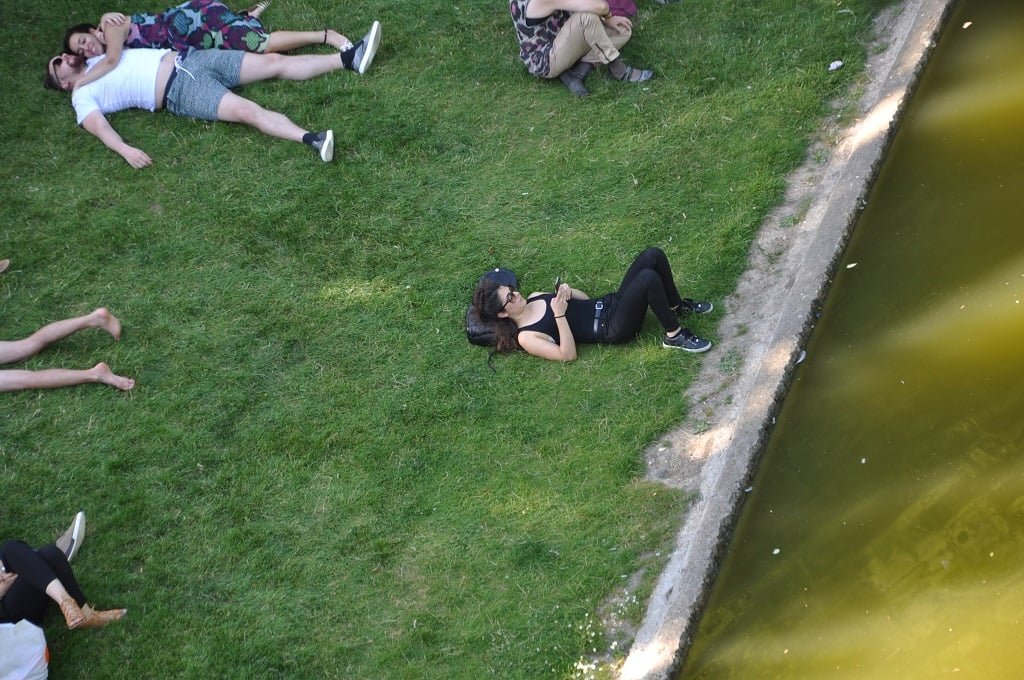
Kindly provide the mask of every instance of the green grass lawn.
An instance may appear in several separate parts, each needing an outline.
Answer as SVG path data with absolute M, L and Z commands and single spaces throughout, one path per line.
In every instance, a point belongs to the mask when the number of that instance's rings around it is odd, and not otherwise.
M 154 166 L 138 172 L 75 125 L 68 98 L 40 87 L 47 57 L 57 53 L 64 28 L 112 9 L 155 10 L 163 6 L 44 0 L 7 6 L 0 34 L 0 256 L 14 259 L 0 279 L 2 339 L 20 338 L 49 321 L 107 306 L 125 322 L 120 343 L 96 331 L 79 333 L 24 364 L 29 368 L 88 367 L 102 360 L 139 383 L 130 394 L 99 386 L 5 394 L 0 422 L 0 537 L 50 542 L 80 508 L 90 516 L 89 536 L 74 566 L 87 593 L 100 607 L 128 607 L 126 622 L 98 632 L 67 632 L 57 618 L 48 629 L 54 677 L 395 678 L 572 677 L 576 661 L 610 646 L 590 623 L 636 571 L 646 568 L 641 600 L 666 558 L 688 498 L 643 480 L 642 449 L 688 416 L 684 393 L 702 362 L 720 359 L 663 350 L 654 317 L 633 345 L 583 348 L 578 362 L 562 365 L 522 355 L 495 357 L 466 343 L 461 322 L 477 277 L 493 265 L 513 268 L 527 291 L 549 289 L 557 275 L 593 295 L 613 289 L 637 251 L 660 245 L 673 263 L 684 295 L 715 301 L 717 311 L 692 329 L 712 339 L 755 232 L 832 107 L 862 75 L 871 18 L 888 0 L 689 0 L 665 7 L 643 0 L 626 61 L 655 69 L 656 78 L 638 88 L 590 75 L 590 98 L 574 100 L 560 84 L 532 79 L 521 66 L 505 2 L 363 2 L 346 6 L 321 0 L 276 0 L 262 17 L 271 29 L 335 27 L 357 39 L 375 18 L 384 26 L 381 51 L 367 76 L 335 72 L 313 82 L 253 84 L 243 94 L 311 129 L 335 129 L 336 161 L 326 166 L 307 148 L 238 127 L 135 111 L 110 117 L 125 139 L 153 156 Z

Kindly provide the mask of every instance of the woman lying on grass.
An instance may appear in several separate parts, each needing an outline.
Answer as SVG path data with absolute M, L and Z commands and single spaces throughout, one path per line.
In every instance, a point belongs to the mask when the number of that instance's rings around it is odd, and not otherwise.
M 66 555 L 54 544 L 35 550 L 22 541 L 9 540 L 0 545 L 0 623 L 17 623 L 25 618 L 41 628 L 51 601 L 58 605 L 69 629 L 102 627 L 124 618 L 126 609 L 96 610 L 89 605 L 72 571 Z
M 666 255 L 659 248 L 648 248 L 637 257 L 629 268 L 618 290 L 593 300 L 583 293 L 562 282 L 554 293 L 534 293 L 525 298 L 513 287 L 485 279 L 474 292 L 473 303 L 483 321 L 496 323 L 497 351 L 506 352 L 518 349 L 549 360 L 571 361 L 577 358 L 576 342 L 618 344 L 633 340 L 640 330 L 649 307 L 666 331 L 663 346 L 695 353 L 705 352 L 711 348 L 712 342 L 697 337 L 679 324 L 679 317 L 688 313 L 704 314 L 713 310 L 713 304 L 682 298 L 678 293 Z
M 237 15 L 217 0 L 191 0 L 157 14 L 134 14 L 129 17 L 117 12 L 103 14 L 98 27 L 90 24 L 79 24 L 67 30 L 63 49 L 68 53 L 90 58 L 106 54 L 107 58 L 91 69 L 88 82 L 94 81 L 114 68 L 119 63 L 122 48 L 168 48 L 184 53 L 192 49 L 227 49 L 261 53 L 285 52 L 311 45 L 330 45 L 342 53 L 355 47 L 346 36 L 329 29 L 313 31 L 266 31 L 258 17 L 269 3 L 261 2 L 249 11 Z

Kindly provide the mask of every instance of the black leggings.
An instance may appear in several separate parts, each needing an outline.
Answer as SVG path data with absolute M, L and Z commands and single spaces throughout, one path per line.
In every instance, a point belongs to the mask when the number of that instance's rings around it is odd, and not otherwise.
M 681 327 L 674 307 L 678 308 L 682 303 L 682 299 L 676 287 L 667 257 L 661 249 L 651 247 L 640 253 L 628 269 L 618 291 L 604 297 L 609 303 L 610 310 L 606 316 L 603 342 L 615 344 L 631 341 L 641 329 L 648 307 L 652 310 L 667 334 Z
M 22 619 L 26 619 L 38 626 L 42 627 L 45 614 L 52 601 L 44 590 L 55 579 L 59 580 L 72 598 L 81 606 L 86 605 L 86 599 L 75 578 L 65 555 L 59 548 L 51 544 L 35 550 L 23 542 L 10 540 L 0 545 L 0 557 L 7 571 L 17 573 L 17 578 L 0 602 L 0 623 L 16 623 Z

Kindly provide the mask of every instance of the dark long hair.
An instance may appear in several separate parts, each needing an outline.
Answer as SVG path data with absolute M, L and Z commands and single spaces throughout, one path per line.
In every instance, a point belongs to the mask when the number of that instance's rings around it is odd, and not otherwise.
M 521 349 L 517 340 L 518 330 L 515 323 L 507 317 L 499 317 L 498 314 L 502 311 L 504 300 L 498 295 L 498 288 L 503 284 L 490 280 L 485 279 L 478 286 L 473 295 L 473 303 L 481 320 L 494 324 L 497 351 L 504 353 Z
M 64 50 L 70 54 L 77 54 L 70 44 L 71 36 L 75 33 L 88 33 L 97 28 L 96 26 L 86 23 L 82 23 L 71 27 L 66 31 L 64 41 Z

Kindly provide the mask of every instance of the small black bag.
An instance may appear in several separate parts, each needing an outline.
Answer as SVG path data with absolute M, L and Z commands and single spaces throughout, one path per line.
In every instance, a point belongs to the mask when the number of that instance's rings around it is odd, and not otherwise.
M 496 346 L 495 322 L 484 321 L 480 318 L 472 302 L 466 312 L 465 324 L 467 339 L 471 344 L 482 346 Z M 485 281 L 490 280 L 502 285 L 518 288 L 517 276 L 510 270 L 502 268 L 495 268 L 482 276 L 478 282 L 478 286 Z

